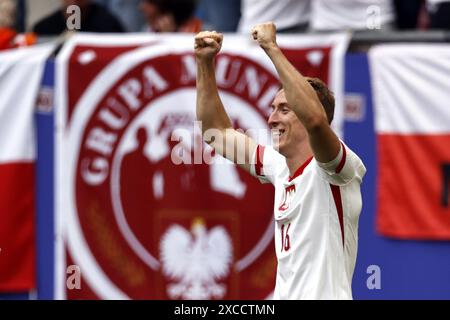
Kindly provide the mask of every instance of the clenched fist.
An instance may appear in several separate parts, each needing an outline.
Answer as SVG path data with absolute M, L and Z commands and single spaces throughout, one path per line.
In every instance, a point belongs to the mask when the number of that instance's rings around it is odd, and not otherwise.
M 194 48 L 195 50 L 195 54 L 198 59 L 211 59 L 215 57 L 221 48 L 223 39 L 223 35 L 214 31 L 204 31 L 199 33 L 195 37 L 195 44 Z
M 265 50 L 277 45 L 276 42 L 276 27 L 274 23 L 272 22 L 268 22 L 266 23 L 258 24 L 252 29 L 252 33 L 253 39 L 257 41 L 260 46 Z

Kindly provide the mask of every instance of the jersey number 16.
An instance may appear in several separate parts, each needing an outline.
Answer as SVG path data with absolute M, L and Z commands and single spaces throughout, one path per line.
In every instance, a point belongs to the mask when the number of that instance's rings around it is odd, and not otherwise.
M 284 224 L 281 226 L 281 242 L 282 240 L 281 247 L 281 252 L 286 251 L 288 251 L 290 248 L 290 242 L 289 229 L 291 224 L 289 223 L 287 226 Z M 286 227 L 286 231 L 285 228 L 285 226 Z

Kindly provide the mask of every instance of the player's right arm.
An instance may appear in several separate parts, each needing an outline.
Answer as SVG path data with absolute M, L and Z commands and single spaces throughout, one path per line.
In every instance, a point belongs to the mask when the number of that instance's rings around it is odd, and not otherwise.
M 197 97 L 196 108 L 197 118 L 201 123 L 202 135 L 204 140 L 214 148 L 215 152 L 238 164 L 250 173 L 251 159 L 257 147 L 256 142 L 249 137 L 235 130 L 226 112 L 219 95 L 215 75 L 214 60 L 221 48 L 223 37 L 220 33 L 205 31 L 196 35 L 195 40 L 195 53 L 197 64 Z

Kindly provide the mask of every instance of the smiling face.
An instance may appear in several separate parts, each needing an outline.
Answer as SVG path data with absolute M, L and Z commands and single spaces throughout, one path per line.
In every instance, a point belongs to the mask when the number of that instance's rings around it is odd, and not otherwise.
M 300 149 L 299 147 L 307 138 L 307 134 L 306 130 L 294 112 L 288 105 L 284 90 L 280 90 L 277 94 L 272 104 L 272 112 L 268 120 L 268 124 L 272 131 L 274 146 L 280 153 L 286 157 L 291 157 Z

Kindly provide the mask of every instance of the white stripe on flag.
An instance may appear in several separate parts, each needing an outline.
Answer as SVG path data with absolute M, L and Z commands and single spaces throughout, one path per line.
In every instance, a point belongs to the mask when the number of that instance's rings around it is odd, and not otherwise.
M 33 119 L 34 109 L 42 75 L 45 61 L 54 48 L 53 44 L 47 45 L 10 50 L 0 53 L 0 90 L 1 94 L 0 105 L 0 163 L 33 161 L 35 156 L 35 148 Z
M 436 45 L 430 44 L 422 45 L 397 45 L 379 45 L 369 51 L 369 59 L 372 79 L 376 132 L 381 133 L 420 134 L 441 134 L 450 132 L 450 45 Z

